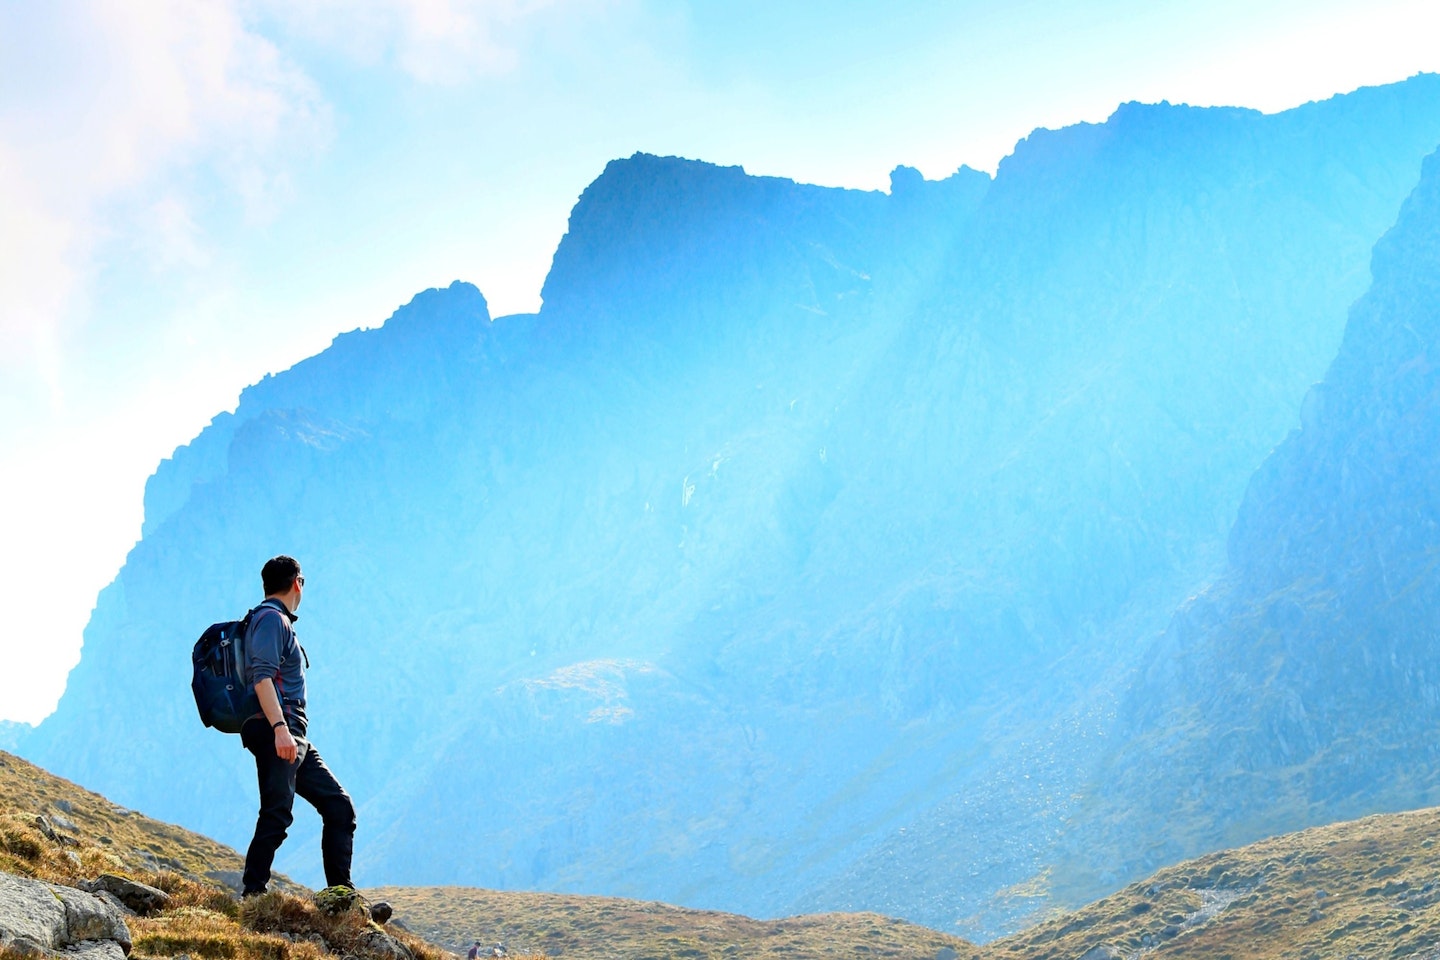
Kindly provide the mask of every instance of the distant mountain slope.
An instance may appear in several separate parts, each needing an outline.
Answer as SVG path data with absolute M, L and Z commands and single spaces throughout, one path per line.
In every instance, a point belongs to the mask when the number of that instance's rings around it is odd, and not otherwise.
M 704 960 L 734 957 L 800 960 L 827 960 L 836 956 L 969 957 L 977 947 L 955 936 L 874 914 L 821 914 L 762 921 L 732 914 L 685 909 L 661 903 L 557 894 L 501 892 L 453 887 L 382 887 L 365 891 L 369 897 L 387 899 L 403 914 L 413 929 L 461 954 L 478 938 L 486 952 L 499 941 L 511 948 L 576 959 L 618 957 L 685 957 Z
M 1129 737 L 1098 776 L 1097 805 L 1107 828 L 1144 832 L 1162 821 L 1168 826 L 1136 858 L 1146 864 L 1264 834 L 1283 824 L 1326 821 L 1440 800 L 1440 658 L 1436 611 L 1440 609 L 1440 365 L 1440 154 L 1431 156 L 1395 227 L 1375 246 L 1372 286 L 1351 313 L 1343 344 L 1323 381 L 1309 391 L 1298 428 L 1271 456 L 1253 479 L 1230 540 L 1230 562 L 1224 578 L 1181 610 L 1122 705 L 1123 730 Z M 1124 810 L 1104 800 L 1108 795 L 1128 798 Z M 1087 848 L 1097 838 L 1086 834 L 1075 845 Z
M 1264 960 L 1301 957 L 1423 957 L 1433 955 L 1440 942 L 1440 849 L 1434 840 L 1440 829 L 1440 810 L 1428 809 L 1309 829 L 1176 864 L 1074 912 L 1061 914 L 979 950 L 982 960 L 1114 960 L 1137 957 Z
M 1127 104 L 1105 123 L 1032 134 L 990 179 L 969 170 L 936 184 L 897 169 L 890 195 L 823 189 L 683 160 L 640 155 L 612 163 L 578 201 L 536 315 L 491 319 L 483 297 L 466 283 L 421 294 L 379 329 L 342 335 L 328 351 L 258 385 L 157 472 L 147 490 L 145 537 L 99 600 L 61 707 L 20 749 L 116 798 L 241 844 L 253 818 L 253 769 L 237 742 L 200 730 L 186 691 L 187 649 L 201 628 L 256 602 L 260 562 L 279 550 L 300 556 L 309 578 L 300 631 L 310 653 L 314 739 L 360 803 L 359 868 L 363 879 L 606 893 L 761 915 L 871 909 L 983 935 L 1016 924 L 1034 905 L 992 896 L 1045 870 L 1103 715 L 1073 715 L 1106 669 L 1130 664 L 1182 599 L 1215 572 L 1247 479 L 1294 421 L 1302 395 L 1335 354 L 1347 306 L 1365 289 L 1367 257 L 1440 137 L 1440 79 L 1423 77 L 1278 114 Z M 281 866 L 311 880 L 314 820 L 300 820 Z M 168 751 L 144 749 L 161 728 Z
M 382 888 L 367 892 L 395 903 L 416 930 L 458 952 L 477 938 L 487 947 L 497 940 L 578 960 L 616 956 L 765 957 L 901 956 L 968 960 L 1114 960 L 1149 956 L 1217 960 L 1226 956 L 1263 960 L 1291 957 L 1429 956 L 1440 944 L 1440 809 L 1428 809 L 1313 828 L 1175 864 L 1080 909 L 1055 913 L 1027 929 L 981 947 L 917 927 L 866 915 L 807 916 L 765 922 L 656 904 L 600 898 L 443 888 Z

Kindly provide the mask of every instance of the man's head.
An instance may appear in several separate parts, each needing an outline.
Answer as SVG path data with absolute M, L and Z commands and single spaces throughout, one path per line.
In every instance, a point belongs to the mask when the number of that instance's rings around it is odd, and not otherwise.
M 262 569 L 262 582 L 266 598 L 277 598 L 293 613 L 299 607 L 304 581 L 298 561 L 288 555 L 279 555 L 266 562 Z

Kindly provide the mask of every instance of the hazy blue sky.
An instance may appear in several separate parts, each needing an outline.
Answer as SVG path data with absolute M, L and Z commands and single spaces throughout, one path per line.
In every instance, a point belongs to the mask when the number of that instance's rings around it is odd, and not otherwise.
M 963 163 L 990 170 L 1032 128 L 1103 119 L 1123 100 L 1240 104 L 1271 110 L 1440 67 L 1440 5 L 1433 0 L 1353 3 L 1326 0 L 1018 2 L 651 2 L 617 0 L 0 0 L 0 544 L 0 601 L 9 622 L 0 643 L 0 717 L 37 720 L 54 706 L 94 600 L 139 534 L 143 483 L 158 461 L 234 402 L 241 387 L 323 348 L 337 332 L 377 324 L 418 290 L 460 278 L 478 283 L 497 314 L 532 310 L 571 204 L 609 159 L 639 151 L 689 156 L 824 184 L 880 189 L 900 162 L 941 178 Z

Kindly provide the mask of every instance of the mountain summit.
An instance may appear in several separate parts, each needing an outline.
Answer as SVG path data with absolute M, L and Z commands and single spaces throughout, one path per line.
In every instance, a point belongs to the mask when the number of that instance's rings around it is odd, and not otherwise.
M 313 664 L 312 730 L 360 805 L 357 870 L 396 883 L 450 883 L 641 897 L 769 917 L 800 910 L 871 909 L 978 936 L 1010 929 L 1045 900 L 1007 895 L 1053 867 L 1114 709 L 1102 695 L 1144 657 L 1180 603 L 1225 569 L 1225 542 L 1252 476 L 1297 421 L 1306 392 L 1336 356 L 1348 307 L 1368 287 L 1368 259 L 1440 138 L 1440 78 L 1422 77 L 1269 116 L 1249 111 L 1127 104 L 1105 123 L 1032 133 L 991 179 L 968 169 L 936 184 L 897 170 L 890 195 L 811 187 L 686 160 L 640 155 L 611 163 L 577 203 L 535 315 L 492 318 L 474 286 L 425 291 L 378 328 L 341 335 L 327 351 L 259 384 L 158 470 L 147 489 L 145 535 L 99 600 L 65 698 L 21 751 L 116 798 L 239 845 L 253 823 L 253 772 L 238 745 L 200 729 L 186 691 L 186 654 L 198 631 L 255 603 L 260 563 L 279 551 L 300 557 L 309 578 L 302 635 Z M 1085 890 L 1134 878 L 1129 861 Z M 318 826 L 301 820 L 290 857 Z M 309 867 L 292 859 L 277 866 L 305 880 Z M 139 749 L 165 729 L 166 751 Z

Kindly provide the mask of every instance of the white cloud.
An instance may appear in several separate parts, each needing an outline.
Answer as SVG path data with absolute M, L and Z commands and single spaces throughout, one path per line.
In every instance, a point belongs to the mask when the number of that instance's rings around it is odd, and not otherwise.
M 161 288 L 185 286 L 212 266 L 215 225 L 224 219 L 265 220 L 287 199 L 290 171 L 329 141 L 329 109 L 308 77 L 241 17 L 243 0 L 58 0 L 44 3 L 0 4 L 0 284 L 0 541 L 7 545 L 0 569 L 0 605 L 15 615 L 14 628 L 0 638 L 0 659 L 20 668 L 0 675 L 0 715 L 35 720 L 52 710 L 98 590 L 115 572 L 139 530 L 141 483 L 166 447 L 153 433 L 184 435 L 191 416 L 173 394 L 189 365 L 164 383 L 137 373 L 129 349 L 158 354 L 159 334 L 133 323 L 160 310 Z M 123 287 L 153 301 L 127 313 L 107 300 L 124 272 Z
M 0 140 L 0 211 L 4 211 L 4 223 L 0 227 L 0 370 L 22 361 L 30 363 L 37 378 L 58 390 L 58 374 L 53 365 L 55 326 L 69 304 L 77 280 L 80 227 L 44 205 L 40 186 L 27 175 L 17 154 Z
M 523 38 L 518 34 L 536 19 L 536 15 L 559 7 L 602 6 L 606 0 L 316 0 L 302 5 L 282 0 L 264 0 L 264 6 L 286 30 L 341 52 L 347 57 L 369 66 L 390 59 L 400 70 L 422 83 L 457 84 L 481 76 L 503 74 L 517 66 Z
M 303 153 L 326 141 L 327 110 L 312 83 L 267 40 L 248 29 L 231 0 L 155 0 L 146 3 L 64 0 L 55 3 L 0 6 L 0 61 L 7 65 L 0 87 L 0 198 L 5 203 L 7 225 L 0 239 L 0 336 L 6 369 L 38 362 L 44 344 L 72 336 L 88 319 L 86 291 L 97 252 L 105 243 L 165 228 L 182 248 L 160 257 L 160 264 L 193 262 L 204 243 L 193 209 L 198 199 L 177 189 L 174 181 L 197 176 L 212 178 L 241 200 L 249 214 L 262 217 L 285 187 L 287 168 Z

